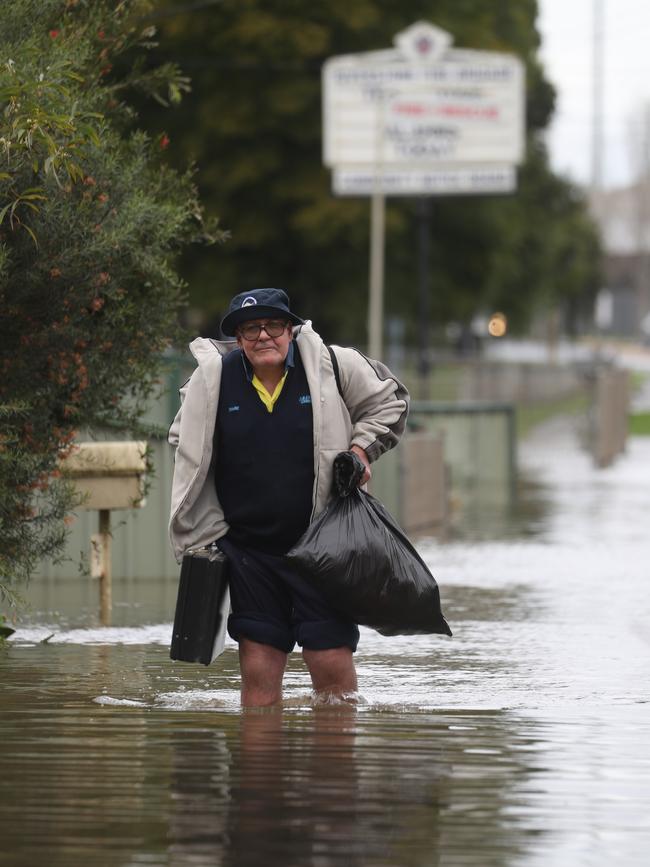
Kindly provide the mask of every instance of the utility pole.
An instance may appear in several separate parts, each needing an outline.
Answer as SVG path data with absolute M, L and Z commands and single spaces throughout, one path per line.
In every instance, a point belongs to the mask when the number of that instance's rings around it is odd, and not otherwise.
M 594 204 L 599 205 L 597 201 L 603 186 L 603 134 L 604 112 L 604 0 L 593 0 L 593 106 L 592 129 L 592 170 L 591 185 Z
M 592 214 L 603 227 L 605 218 L 603 196 L 603 131 L 604 109 L 604 0 L 593 0 L 592 82 L 593 86 L 592 99 L 592 164 L 590 197 Z M 601 343 L 602 339 L 600 325 L 597 330 L 599 335 L 596 347 L 596 359 L 601 355 L 602 347 Z M 601 285 L 597 301 L 601 299 L 604 290 Z

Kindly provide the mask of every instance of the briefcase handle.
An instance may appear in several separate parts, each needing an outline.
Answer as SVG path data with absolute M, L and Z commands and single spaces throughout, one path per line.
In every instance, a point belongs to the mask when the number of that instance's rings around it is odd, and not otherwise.
M 226 555 L 221 550 L 215 541 L 209 545 L 188 549 L 183 556 L 207 558 L 208 560 L 226 559 Z

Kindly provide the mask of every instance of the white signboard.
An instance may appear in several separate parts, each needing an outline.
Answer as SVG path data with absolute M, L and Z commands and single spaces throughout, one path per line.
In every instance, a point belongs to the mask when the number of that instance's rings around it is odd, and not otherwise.
M 468 167 L 452 166 L 448 167 L 440 166 L 433 169 L 405 169 L 397 168 L 378 171 L 361 167 L 335 167 L 333 171 L 333 191 L 339 195 L 360 195 L 367 196 L 375 194 L 399 196 L 455 194 L 505 193 L 514 192 L 516 188 L 516 171 L 512 165 L 495 165 L 486 166 L 473 165 Z
M 515 166 L 523 160 L 525 144 L 524 109 L 524 66 L 519 59 L 509 54 L 451 49 L 452 35 L 426 22 L 418 22 L 394 37 L 394 49 L 331 58 L 323 66 L 323 163 L 333 169 L 333 191 L 340 195 L 362 195 L 371 197 L 370 301 L 368 326 L 370 356 L 381 358 L 383 323 L 383 292 L 385 199 L 386 195 L 418 195 L 496 193 L 513 192 L 516 186 Z
M 369 171 L 406 169 L 424 171 L 423 178 L 440 165 L 446 167 L 481 166 L 494 163 L 498 168 L 519 163 L 524 155 L 524 70 L 520 60 L 512 55 L 489 52 L 447 50 L 449 35 L 430 25 L 419 23 L 395 38 L 398 49 L 331 58 L 323 67 L 324 163 L 330 167 L 351 169 L 363 167 Z

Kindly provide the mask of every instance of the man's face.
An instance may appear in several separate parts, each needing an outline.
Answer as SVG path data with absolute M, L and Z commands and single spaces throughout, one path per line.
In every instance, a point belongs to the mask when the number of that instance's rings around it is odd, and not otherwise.
M 290 323 L 282 319 L 264 318 L 245 321 L 237 330 L 237 341 L 253 367 L 255 371 L 279 367 L 284 365 L 292 338 L 292 328 Z M 263 326 L 268 326 L 275 336 L 269 335 Z

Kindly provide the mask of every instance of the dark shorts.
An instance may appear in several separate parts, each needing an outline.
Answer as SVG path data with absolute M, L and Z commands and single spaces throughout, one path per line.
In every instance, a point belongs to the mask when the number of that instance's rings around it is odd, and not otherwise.
M 218 545 L 230 560 L 230 591 L 232 612 L 228 621 L 228 633 L 236 642 L 244 637 L 289 653 L 297 643 L 306 650 L 321 650 L 348 647 L 355 652 L 359 638 L 359 630 L 355 624 L 341 618 L 316 591 L 291 569 L 284 557 L 261 552 L 236 545 L 227 538 L 218 539 Z

